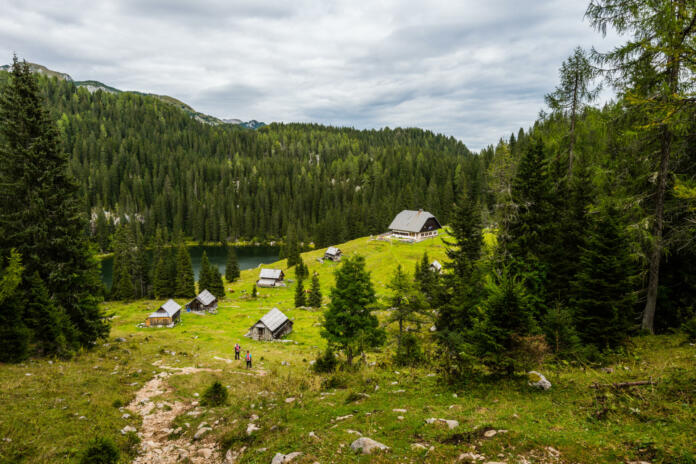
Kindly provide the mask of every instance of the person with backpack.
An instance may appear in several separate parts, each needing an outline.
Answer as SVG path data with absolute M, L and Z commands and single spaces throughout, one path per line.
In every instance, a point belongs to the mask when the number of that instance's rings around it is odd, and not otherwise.
M 237 343 L 234 348 L 235 352 L 235 360 L 240 360 L 240 354 L 241 348 L 239 344 Z
M 245 358 L 246 360 L 246 366 L 248 369 L 252 368 L 252 357 L 249 351 L 247 350 Z

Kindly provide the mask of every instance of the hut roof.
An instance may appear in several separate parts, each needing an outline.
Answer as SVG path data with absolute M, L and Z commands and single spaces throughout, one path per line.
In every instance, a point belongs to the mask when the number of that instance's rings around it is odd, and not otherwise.
M 205 289 L 199 293 L 196 297 L 200 303 L 206 306 L 210 304 L 214 301 L 216 297 L 206 289 Z
M 438 271 L 439 271 L 442 269 L 442 265 L 436 260 L 435 260 L 429 265 Z
M 273 308 L 261 318 L 259 322 L 263 323 L 270 331 L 274 332 L 283 324 L 288 320 L 288 317 L 277 308 Z
M 257 281 L 257 284 L 260 286 L 273 286 L 275 285 L 277 281 L 276 279 L 272 279 L 262 278 Z
M 397 230 L 411 232 L 420 232 L 428 219 L 432 218 L 439 223 L 433 214 L 429 212 L 421 210 L 416 211 L 408 210 L 404 210 L 397 214 L 397 215 L 389 226 L 389 230 Z
M 328 254 L 334 256 L 335 256 L 342 253 L 341 252 L 339 248 L 331 246 L 333 247 L 328 247 L 326 253 L 324 254 Z
M 259 277 L 261 278 L 259 279 L 272 279 L 277 280 L 282 278 L 282 271 L 278 269 L 261 269 Z
M 169 317 L 171 317 L 178 312 L 181 308 L 181 306 L 171 299 L 170 299 L 162 305 L 158 310 L 151 314 L 147 317 L 163 317 L 163 311 Z

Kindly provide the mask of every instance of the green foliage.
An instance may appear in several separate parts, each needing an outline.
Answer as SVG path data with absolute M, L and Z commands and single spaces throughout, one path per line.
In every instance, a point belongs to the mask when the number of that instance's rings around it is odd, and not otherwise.
M 404 347 L 404 324 L 409 322 L 418 324 L 420 326 L 424 314 L 428 305 L 423 294 L 414 284 L 410 276 L 403 272 L 401 265 L 398 265 L 387 288 L 392 291 L 392 295 L 386 300 L 391 310 L 389 321 L 398 323 L 399 331 L 397 337 L 397 347 L 396 354 L 397 362 L 401 363 L 411 355 L 416 355 L 419 349 L 413 344 L 418 342 L 417 338 L 410 337 L 411 347 Z M 421 272 L 429 274 L 434 274 L 427 268 Z M 424 256 L 424 263 L 428 262 L 427 253 Z M 408 356 L 404 357 L 406 353 Z
M 203 251 L 201 261 L 201 265 L 199 273 L 198 290 L 199 292 L 205 289 L 211 290 L 212 281 L 213 277 L 213 270 L 210 264 L 209 260 L 205 251 Z
M 0 362 L 20 362 L 28 356 L 29 340 L 32 334 L 26 326 L 23 316 L 22 307 L 15 301 L 18 294 L 18 289 L 22 281 L 22 274 L 24 270 L 19 253 L 12 248 L 6 266 L 0 272 Z
M 334 351 L 333 351 L 329 345 L 322 354 L 318 356 L 312 368 L 314 372 L 319 373 L 330 373 L 335 371 L 338 365 L 338 360 Z
M 215 381 L 205 391 L 202 396 L 202 403 L 207 406 L 213 407 L 220 406 L 226 403 L 228 399 L 228 394 L 227 390 L 219 381 Z
M 297 262 L 295 266 L 295 275 L 297 280 L 302 280 L 306 279 L 309 275 L 309 271 L 308 268 L 303 261 L 300 255 L 297 258 Z
M 322 335 L 328 342 L 341 348 L 345 352 L 349 366 L 352 362 L 353 357 L 359 354 L 365 349 L 381 346 L 385 340 L 385 331 L 379 327 L 379 321 L 370 309 L 376 300 L 375 293 L 369 274 L 366 270 L 364 257 L 358 255 L 344 259 L 341 266 L 335 272 L 336 285 L 331 290 L 329 308 L 324 314 L 325 321 L 323 326 Z
M 111 290 L 111 298 L 117 300 L 133 300 L 136 296 L 136 291 L 134 281 L 136 270 L 135 242 L 130 225 L 124 222 L 117 228 L 114 240 L 114 249 L 113 282 Z
M 256 284 L 253 284 L 252 288 L 251 297 L 253 298 L 257 298 L 258 294 Z
M 190 255 L 182 241 L 178 247 L 176 257 L 176 291 L 175 293 L 177 297 L 191 298 L 195 296 L 195 285 L 194 274 Z
M 211 266 L 211 280 L 209 290 L 212 294 L 218 298 L 223 298 L 225 295 L 225 289 L 223 280 L 222 276 L 217 266 Z
M 580 345 L 580 341 L 575 328 L 573 314 L 571 310 L 556 303 L 548 311 L 542 318 L 541 325 L 546 337 L 547 342 L 556 356 L 566 357 L 576 353 Z
M 689 341 L 696 342 L 696 316 L 690 319 L 683 324 L 681 328 L 683 332 L 687 335 Z
M 294 304 L 296 308 L 306 306 L 306 297 L 303 282 L 303 280 L 298 280 L 296 284 L 294 300 Z
M 90 442 L 80 458 L 80 464 L 117 464 L 119 460 L 120 454 L 119 450 L 110 438 L 102 437 L 97 437 Z
M 240 271 L 238 263 L 237 256 L 236 252 L 233 246 L 229 245 L 227 249 L 227 260 L 226 264 L 225 277 L 228 282 L 235 282 L 240 276 Z
M 60 145 L 60 136 L 48 113 L 44 108 L 39 87 L 27 64 L 18 62 L 15 56 L 9 78 L 0 95 L 0 257 L 6 258 L 14 248 L 22 257 L 22 263 L 28 276 L 39 275 L 57 312 L 68 320 L 70 329 L 61 333 L 70 347 L 91 346 L 97 339 L 108 335 L 109 326 L 98 306 L 98 298 L 101 288 L 96 261 L 88 245 L 87 224 L 79 188 L 68 171 L 69 160 Z M 20 310 L 17 322 L 7 335 L 22 347 L 24 337 Z
M 320 308 L 322 303 L 322 297 L 320 285 L 319 276 L 316 272 L 312 278 L 311 287 L 309 296 L 307 300 L 307 305 L 313 308 Z
M 424 353 L 419 339 L 416 335 L 410 332 L 407 332 L 401 336 L 394 358 L 394 362 L 398 365 L 403 366 L 415 366 L 421 364 L 425 359 Z

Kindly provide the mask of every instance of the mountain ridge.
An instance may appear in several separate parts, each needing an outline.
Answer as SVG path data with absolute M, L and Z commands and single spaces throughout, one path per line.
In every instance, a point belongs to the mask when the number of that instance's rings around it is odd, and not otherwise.
M 224 119 L 196 111 L 194 108 L 178 99 L 167 95 L 161 95 L 145 92 L 119 89 L 95 80 L 85 80 L 83 81 L 75 80 L 67 73 L 52 70 L 47 67 L 37 63 L 27 62 L 31 71 L 35 73 L 67 81 L 72 82 L 78 87 L 84 88 L 91 93 L 102 91 L 113 94 L 122 93 L 131 93 L 139 95 L 151 96 L 180 109 L 193 118 L 205 124 L 218 125 L 233 125 L 254 130 L 266 125 L 265 123 L 254 119 L 248 121 L 244 121 L 240 119 L 232 118 Z M 0 66 L 0 71 L 10 72 L 11 68 L 10 64 Z

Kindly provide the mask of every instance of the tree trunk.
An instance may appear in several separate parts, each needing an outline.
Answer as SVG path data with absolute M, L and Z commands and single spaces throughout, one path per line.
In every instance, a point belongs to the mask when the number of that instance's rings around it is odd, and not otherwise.
M 669 161 L 672 139 L 672 134 L 668 127 L 664 126 L 662 135 L 660 164 L 658 173 L 654 224 L 653 229 L 653 243 L 650 256 L 649 275 L 646 303 L 643 313 L 641 329 L 654 333 L 654 321 L 659 281 L 659 269 L 662 253 L 663 231 L 664 200 L 669 169 Z

